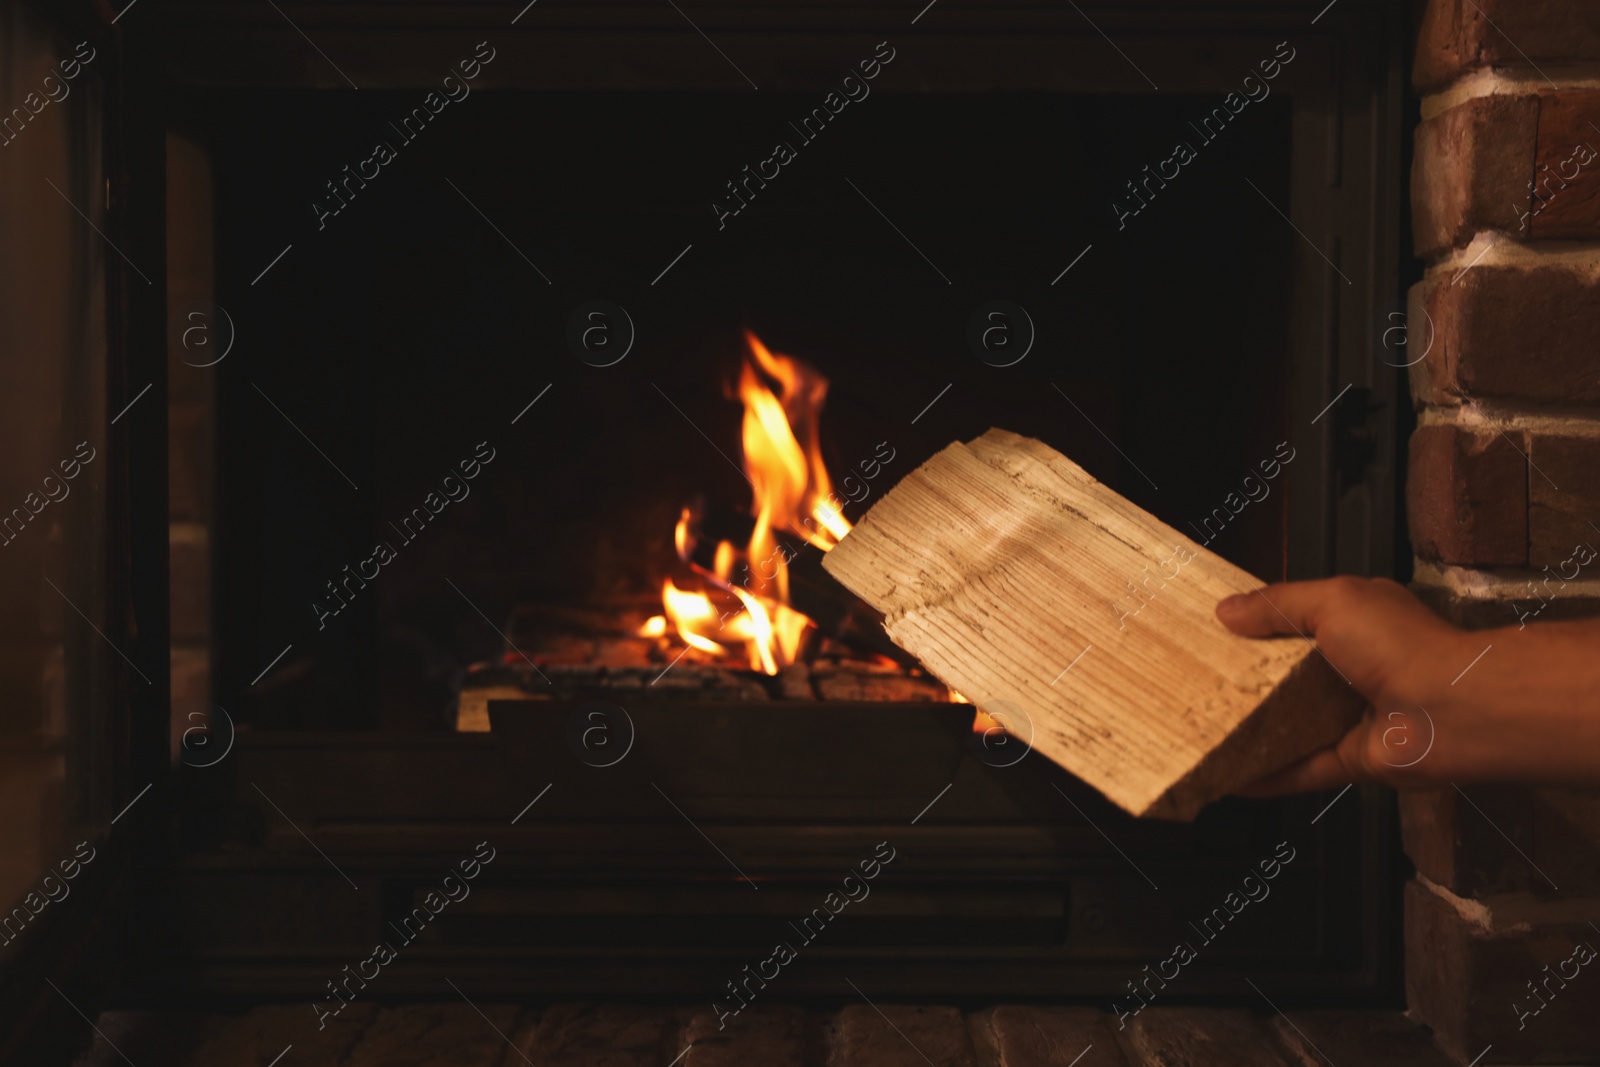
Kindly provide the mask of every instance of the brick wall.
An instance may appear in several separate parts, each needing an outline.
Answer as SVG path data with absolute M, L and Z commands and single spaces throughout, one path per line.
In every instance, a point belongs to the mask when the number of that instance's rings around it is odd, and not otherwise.
M 1415 246 L 1428 268 L 1409 296 L 1408 339 L 1431 338 L 1428 354 L 1409 370 L 1420 418 L 1410 444 L 1409 512 L 1418 590 L 1448 616 L 1475 629 L 1593 613 L 1600 609 L 1600 561 L 1578 570 L 1570 561 L 1580 542 L 1600 549 L 1600 167 L 1600 4 L 1578 0 L 1426 0 L 1413 79 L 1423 98 L 1412 180 Z M 1407 890 L 1407 982 L 1411 1013 L 1433 1027 L 1442 1045 L 1464 1063 L 1600 1063 L 1600 965 L 1563 980 L 1557 972 L 1581 942 L 1600 948 L 1600 801 L 1600 797 L 1571 791 L 1509 787 L 1453 789 L 1402 797 L 1405 843 L 1419 873 Z

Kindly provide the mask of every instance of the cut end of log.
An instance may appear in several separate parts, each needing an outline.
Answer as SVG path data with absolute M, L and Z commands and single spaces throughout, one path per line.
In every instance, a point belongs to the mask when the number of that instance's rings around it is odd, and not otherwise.
M 941 681 L 970 699 L 1018 737 L 1134 815 L 1190 820 L 1207 804 L 1337 739 L 1357 720 L 1365 703 L 1304 638 L 1250 639 L 1231 634 L 1213 614 L 1218 600 L 1264 584 L 1097 482 L 1080 467 L 1038 440 L 995 429 L 969 443 L 952 443 L 890 490 L 823 561 L 827 572 L 884 615 L 886 633 Z

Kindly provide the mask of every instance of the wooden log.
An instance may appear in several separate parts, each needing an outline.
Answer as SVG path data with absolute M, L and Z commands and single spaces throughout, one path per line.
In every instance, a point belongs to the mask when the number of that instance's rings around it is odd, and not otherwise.
M 827 557 L 823 565 L 835 578 L 884 614 L 886 633 L 942 681 L 982 707 L 1012 733 L 1134 814 L 1188 820 L 1208 803 L 1340 737 L 1358 718 L 1365 703 L 1305 638 L 1252 640 L 1229 633 L 1213 615 L 1219 598 L 1260 588 L 1261 582 L 1121 497 L 1043 443 L 997 429 L 972 442 L 949 445 L 887 493 Z

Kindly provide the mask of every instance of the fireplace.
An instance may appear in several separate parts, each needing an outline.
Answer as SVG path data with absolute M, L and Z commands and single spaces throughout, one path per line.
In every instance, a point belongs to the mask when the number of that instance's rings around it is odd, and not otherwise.
M 849 522 L 940 446 L 999 426 L 1043 439 L 1140 504 L 1265 578 L 1394 574 L 1463 626 L 1506 626 L 1594 525 L 1596 204 L 1569 173 L 1600 114 L 1591 66 L 1600 34 L 1588 5 L 1508 0 L 980 3 L 765 6 L 736 3 L 286 4 L 0 0 L 9 92 L 0 139 L 10 301 L 0 319 L 8 363 L 4 624 L 7 907 L 0 962 L 0 1062 L 164 1064 L 452 1058 L 486 1062 L 944 1064 L 1593 1062 L 1596 988 L 1549 979 L 1593 931 L 1600 829 L 1593 797 L 1579 790 L 1490 784 L 1399 795 L 1361 788 L 1283 802 L 1222 801 L 1190 824 L 1128 820 L 882 641 L 873 616 L 819 572 L 833 521 Z M 739 386 L 751 359 L 780 405 L 815 493 L 763 523 Z M 827 383 L 825 406 L 791 410 L 778 355 Z M 1600 586 L 1578 578 L 1539 617 L 1594 613 Z M 1272 459 L 1269 493 L 1242 477 Z
M 1398 293 L 1398 23 L 1369 4 L 1313 27 L 1292 4 L 1209 10 L 992 8 L 789 13 L 733 7 L 680 13 L 557 5 L 504 13 L 409 7 L 400 19 L 309 9 L 277 22 L 245 10 L 174 3 L 158 8 L 171 104 L 173 300 L 210 329 L 205 359 L 175 330 L 173 476 L 195 488 L 173 572 L 208 577 L 212 596 L 174 603 L 184 673 L 173 715 L 185 811 L 168 943 L 149 956 L 158 987 L 218 1001 L 303 995 L 392 935 L 409 946 L 383 973 L 384 997 L 433 996 L 443 975 L 497 996 L 722 997 L 785 936 L 801 948 L 767 996 L 835 998 L 848 979 L 901 998 L 1138 998 L 1177 938 L 1203 947 L 1172 1000 L 1241 1001 L 1255 979 L 1289 1002 L 1392 1003 L 1398 994 L 1399 858 L 1392 803 L 1379 792 L 1217 805 L 1190 825 L 1133 821 L 984 719 L 884 640 L 871 613 L 820 572 L 820 555 L 888 486 L 949 442 L 999 426 L 1045 440 L 1126 496 L 1265 579 L 1396 569 L 1397 370 L 1371 354 Z M 787 418 L 810 486 L 784 519 L 764 520 L 747 454 L 762 402 L 740 386 L 752 373 Z M 470 900 L 452 905 L 411 944 L 406 918 L 476 841 L 495 850 Z M 880 873 L 819 932 L 815 909 L 867 861 Z M 1260 903 L 1214 915 L 1264 863 L 1276 872 Z M 1271 459 L 1283 473 L 1240 508 L 1241 480 Z M 752 597 L 776 633 L 762 656 Z

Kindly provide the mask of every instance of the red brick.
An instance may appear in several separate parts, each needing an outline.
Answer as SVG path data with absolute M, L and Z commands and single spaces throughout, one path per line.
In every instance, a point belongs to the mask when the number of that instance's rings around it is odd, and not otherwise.
M 1454 357 L 1460 346 L 1456 296 L 1449 284 L 1452 275 L 1439 274 L 1416 283 L 1408 292 L 1403 339 L 1397 334 L 1386 334 L 1382 340 L 1385 362 L 1406 366 L 1412 398 L 1417 405 L 1452 406 L 1462 402 Z M 1444 327 L 1451 328 L 1450 344 L 1445 342 Z M 1395 322 L 1392 318 L 1386 322 L 1392 328 Z
M 316 1015 L 306 1003 L 259 1006 L 245 1014 L 227 1019 L 195 1056 L 193 1062 L 198 1065 L 223 1064 L 268 1064 L 292 1042 L 295 1067 L 339 1067 L 350 1062 L 350 1054 L 377 1016 L 378 1006 L 357 1001 L 349 1005 L 319 1030 L 315 1025 Z M 153 1061 L 135 1059 L 141 1066 Z
M 820 1044 L 820 1027 L 805 1009 L 790 1005 L 751 1005 L 719 1027 L 717 1014 L 708 1008 L 696 1011 L 683 1031 L 683 1044 L 690 1049 L 682 1061 L 683 1067 L 742 1067 L 746 1064 L 759 1064 L 763 1067 L 804 1067 L 817 1058 L 812 1054 L 812 1044 Z
M 1467 788 L 1466 799 L 1453 787 L 1400 794 L 1400 809 L 1404 848 L 1422 876 L 1461 897 L 1476 900 L 1519 893 L 1532 898 L 1553 898 L 1558 891 L 1600 896 L 1600 795 L 1571 789 L 1509 785 L 1475 785 Z
M 1529 523 L 1530 565 L 1541 571 L 1535 589 L 1542 600 L 1561 596 L 1563 580 L 1600 578 L 1600 559 L 1580 568 L 1574 556 L 1576 547 L 1583 543 L 1592 551 L 1600 549 L 1600 458 L 1600 435 L 1590 436 L 1532 434 L 1529 451 L 1534 469 L 1529 474 Z
M 1515 624 L 1519 619 L 1519 613 L 1529 611 L 1528 596 L 1518 601 L 1514 596 L 1500 597 L 1460 596 L 1436 586 L 1416 583 L 1411 590 L 1425 603 L 1444 619 L 1464 629 L 1476 630 Z M 1548 602 L 1536 619 L 1540 621 L 1593 617 L 1600 614 L 1600 598 L 1589 596 L 1564 595 Z
M 1300 1059 L 1279 1044 L 1258 1018 L 1247 1012 L 1184 1008 L 1150 1008 L 1142 1012 L 1130 1022 L 1121 1038 L 1133 1062 L 1158 1067 L 1299 1067 Z
M 1455 865 L 1459 844 L 1456 829 L 1457 799 L 1453 788 L 1432 790 L 1403 791 L 1398 795 L 1403 848 L 1420 874 L 1437 884 L 1450 888 L 1456 886 Z
M 476 1006 L 460 1001 L 414 1005 L 383 1009 L 368 1026 L 349 1058 L 339 1061 L 345 1067 L 497 1067 L 507 1049 L 507 1036 L 514 1028 L 520 1010 L 510 1005 L 485 1003 Z
M 1541 94 L 1534 175 L 1536 201 L 1522 210 L 1535 210 L 1529 220 L 1528 235 L 1537 239 L 1582 239 L 1600 237 L 1600 127 L 1600 90 L 1573 90 Z
M 1530 205 L 1540 98 L 1531 96 L 1493 96 L 1474 98 L 1421 123 L 1415 131 L 1415 151 L 1411 181 L 1414 242 L 1418 256 L 1433 258 L 1455 247 L 1464 247 L 1480 229 L 1517 232 Z
M 209 652 L 204 649 L 174 647 L 170 650 L 169 671 L 171 717 L 170 722 L 170 755 L 175 762 L 185 751 L 198 750 L 206 753 L 192 757 L 198 762 L 208 761 L 214 749 L 206 751 L 208 745 L 215 743 L 220 747 L 225 728 L 218 722 L 215 733 L 211 733 L 213 712 L 211 701 Z M 195 733 L 187 733 L 193 727 L 201 727 Z
M 992 1038 L 998 1067 L 1127 1067 L 1105 1012 L 1092 1008 L 1029 1007 L 1008 1005 L 995 1008 L 987 1017 L 987 1029 Z
M 1591 59 L 1600 55 L 1600 6 L 1576 0 L 1428 0 L 1419 32 L 1413 80 L 1419 92 L 1437 91 L 1469 72 L 1489 66 L 1517 67 L 1531 71 L 1530 63 L 1538 66 Z
M 168 470 L 169 483 L 168 514 L 171 519 L 200 522 L 206 521 L 212 513 L 214 500 L 214 429 L 210 409 L 198 405 L 173 403 L 169 405 Z
M 1419 308 L 1427 313 L 1423 321 L 1433 337 L 1433 345 L 1411 370 L 1413 393 L 1425 403 L 1457 403 L 1461 397 L 1494 398 L 1565 404 L 1600 403 L 1600 347 L 1593 342 L 1600 333 L 1600 274 L 1564 265 L 1523 266 L 1479 264 L 1462 273 L 1443 270 L 1418 285 L 1411 294 L 1408 332 L 1415 332 Z M 1596 182 L 1600 185 L 1600 161 L 1596 161 Z
M 834 1020 L 829 1063 L 838 1067 L 928 1067 L 977 1067 L 978 1061 L 961 1012 L 953 1007 L 880 1004 L 876 1006 L 859 1004 L 845 1007 Z
M 1492 431 L 1472 431 L 1453 426 L 1436 425 L 1417 428 L 1410 439 L 1408 516 L 1413 547 L 1420 557 L 1459 565 L 1510 566 L 1526 563 L 1528 527 L 1528 464 L 1518 449 L 1526 447 Z
M 621 1004 L 556 1004 L 544 1012 L 529 1042 L 519 1038 L 518 1045 L 528 1049 L 527 1056 L 540 1067 L 655 1067 L 670 1062 L 682 1051 L 676 1019 L 669 1009 Z
M 71 1067 L 123 1067 L 130 1062 L 145 1065 L 168 1064 L 208 1064 L 220 1061 L 216 1058 L 204 1059 L 196 1055 L 197 1047 L 227 1024 L 217 1018 L 190 1011 L 113 1010 L 100 1013 L 93 1023 L 93 1031 L 84 1026 L 90 1046 L 72 1061 Z M 235 1062 L 246 1062 L 244 1053 L 235 1051 Z M 328 1060 L 320 1063 L 332 1067 Z
M 1359 1064 L 1363 1067 L 1459 1067 L 1436 1045 L 1428 1031 L 1399 1012 L 1318 1010 L 1294 1012 L 1292 1019 L 1283 1016 L 1273 1021 L 1280 1038 L 1287 1046 L 1296 1050 L 1305 1064 Z
M 1466 1008 L 1472 1001 L 1475 976 L 1470 968 L 1479 936 L 1450 905 L 1415 880 L 1406 886 L 1404 936 L 1407 1007 L 1412 1017 L 1431 1027 L 1440 1045 L 1462 1062 L 1468 1062 L 1482 1049 Z M 1469 1045 L 1475 1045 L 1470 1053 L 1463 1052 Z
M 210 640 L 210 558 L 208 529 L 204 526 L 193 523 L 172 523 L 169 528 L 169 568 L 170 626 L 173 639 L 182 642 L 204 643 Z
M 1600 947 L 1600 935 L 1586 922 L 1519 924 L 1511 932 L 1486 929 L 1417 881 L 1406 887 L 1405 955 L 1409 1015 L 1432 1028 L 1441 1047 L 1465 1064 L 1492 1047 L 1479 1064 L 1554 1063 L 1595 1063 L 1599 1054 L 1592 1021 L 1600 1009 L 1600 960 L 1580 969 L 1564 990 L 1552 983 L 1557 992 L 1538 1015 L 1522 1019 L 1513 1005 L 1534 1006 L 1526 983 L 1545 977 L 1544 967 L 1567 958 L 1579 942 Z M 1600 913 L 1600 900 L 1574 900 L 1574 912 Z
M 1537 821 L 1534 858 L 1544 872 L 1564 887 L 1600 897 L 1600 796 L 1592 791 L 1572 789 L 1542 788 L 1534 790 L 1534 816 Z

